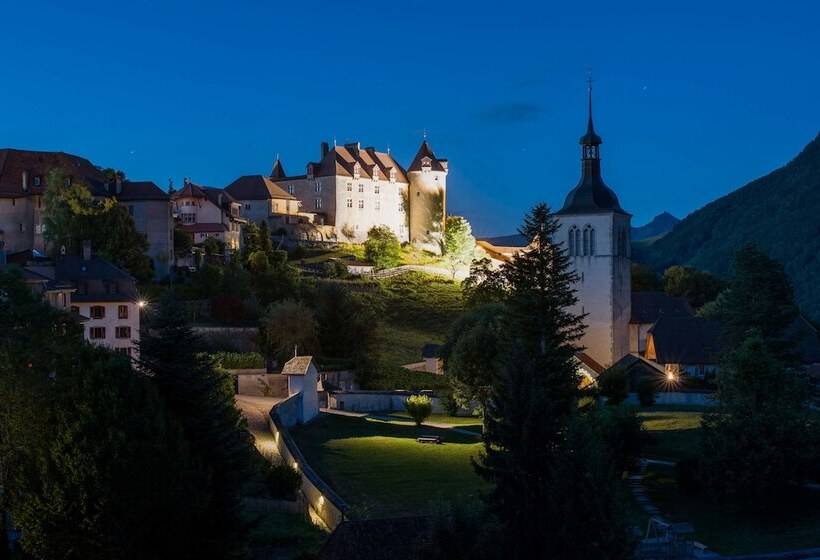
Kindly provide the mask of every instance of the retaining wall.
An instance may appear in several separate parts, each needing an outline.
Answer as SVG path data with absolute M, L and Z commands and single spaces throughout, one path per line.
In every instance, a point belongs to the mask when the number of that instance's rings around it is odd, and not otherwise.
M 356 412 L 362 412 L 401 411 L 405 410 L 405 402 L 410 395 L 417 394 L 410 391 L 339 391 L 328 393 L 328 408 Z M 440 398 L 429 395 L 431 399 L 434 413 L 445 413 L 446 411 Z
M 301 409 L 301 392 L 275 405 L 271 410 L 268 417 L 270 430 L 274 437 L 274 442 L 279 454 L 288 465 L 297 469 L 302 476 L 301 491 L 308 505 L 311 516 L 317 518 L 332 531 L 343 521 L 347 518 L 349 507 L 318 475 L 308 464 L 289 432 L 287 428 L 298 423 Z

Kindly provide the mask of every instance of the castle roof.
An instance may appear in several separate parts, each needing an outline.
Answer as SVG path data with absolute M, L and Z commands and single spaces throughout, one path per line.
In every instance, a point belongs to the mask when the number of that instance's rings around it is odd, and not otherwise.
M 395 175 L 396 182 L 403 183 L 408 183 L 405 171 L 395 160 L 390 153 L 381 152 L 372 147 L 361 148 L 360 143 L 349 143 L 342 146 L 336 146 L 323 152 L 322 158 L 317 162 L 310 162 L 306 165 L 312 172 L 312 177 L 325 177 L 336 176 L 353 177 L 357 172 L 360 177 L 373 179 L 377 174 L 379 179 L 385 180 L 389 179 L 392 171 Z M 281 162 L 277 159 L 270 178 L 277 182 L 291 180 L 304 179 L 308 175 L 299 175 L 285 176 Z
M 425 158 L 429 160 L 431 170 L 447 172 L 448 160 L 444 159 L 437 159 L 428 141 L 425 139 L 422 143 L 413 161 L 407 171 L 421 171 L 423 167 Z
M 240 177 L 225 188 L 225 192 L 229 193 L 232 197 L 238 200 L 258 200 L 281 199 L 295 199 L 295 197 L 286 192 L 280 185 L 270 178 L 265 177 L 261 175 L 249 175 Z

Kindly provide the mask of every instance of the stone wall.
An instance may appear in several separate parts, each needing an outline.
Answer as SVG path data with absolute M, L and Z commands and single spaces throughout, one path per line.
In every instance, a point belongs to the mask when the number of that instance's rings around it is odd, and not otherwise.
M 376 412 L 401 411 L 405 410 L 405 403 L 408 397 L 415 393 L 408 391 L 339 391 L 328 393 L 328 408 L 354 412 Z M 440 398 L 431 396 L 433 408 L 433 413 L 445 413 L 446 411 Z
M 297 470 L 302 476 L 301 491 L 308 505 L 312 518 L 318 519 L 330 530 L 334 529 L 348 517 L 349 507 L 319 476 L 308 464 L 286 427 L 297 424 L 299 411 L 301 407 L 301 394 L 297 394 L 279 403 L 269 413 L 269 425 L 278 452 L 284 462 Z
M 288 397 L 287 377 L 280 374 L 268 374 L 265 369 L 253 370 L 244 369 L 242 370 L 227 370 L 236 376 L 237 380 L 237 394 L 242 395 L 284 398 Z

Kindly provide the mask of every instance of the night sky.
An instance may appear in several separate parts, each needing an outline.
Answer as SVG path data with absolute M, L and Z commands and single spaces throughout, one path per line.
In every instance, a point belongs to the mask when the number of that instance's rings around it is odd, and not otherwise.
M 268 173 L 278 152 L 290 174 L 304 173 L 304 163 L 318 158 L 320 141 L 361 141 L 363 146 L 390 147 L 401 163 L 408 166 L 426 129 L 437 156 L 449 158 L 448 211 L 469 217 L 478 235 L 511 234 L 527 207 L 541 200 L 558 207 L 580 174 L 578 138 L 586 126 L 586 76 L 592 70 L 596 128 L 601 137 L 604 176 L 638 226 L 665 209 L 680 217 L 790 160 L 820 130 L 820 2 L 659 2 L 334 2 L 308 1 L 162 2 L 53 2 L 0 0 L 0 147 L 68 151 L 125 171 L 130 178 L 180 185 L 186 176 L 203 185 L 224 186 L 241 174 Z

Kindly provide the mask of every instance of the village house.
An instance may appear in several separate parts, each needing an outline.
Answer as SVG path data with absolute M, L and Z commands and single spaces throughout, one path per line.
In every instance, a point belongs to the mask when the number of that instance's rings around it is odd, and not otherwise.
M 265 221 L 271 233 L 282 232 L 292 235 L 295 228 L 298 224 L 313 221 L 313 215 L 309 213 L 300 213 L 300 202 L 270 178 L 260 175 L 241 176 L 225 188 L 225 192 L 231 195 L 241 206 L 240 215 L 248 221 L 258 224 Z
M 2 149 L 0 153 L 0 237 L 5 243 L 5 250 L 9 255 L 34 250 L 44 254 L 47 250 L 43 217 L 44 206 L 43 199 L 49 174 L 56 169 L 62 173 L 65 187 L 78 182 L 85 185 L 96 199 L 113 197 L 121 204 L 125 205 L 134 220 L 137 231 L 145 235 L 149 243 L 148 253 L 152 260 L 157 279 L 166 276 L 172 257 L 173 237 L 168 195 L 151 182 L 109 181 L 99 168 L 85 158 L 61 152 L 46 152 L 26 150 Z
M 194 245 L 200 245 L 211 237 L 224 244 L 227 257 L 240 249 L 241 225 L 246 221 L 240 216 L 241 205 L 233 196 L 221 189 L 196 185 L 186 178 L 184 188 L 172 194 L 173 210 L 178 229 L 191 235 Z
M 53 260 L 44 258 L 34 258 L 19 268 L 27 285 L 36 293 L 41 294 L 48 303 L 55 307 L 72 313 L 83 325 L 85 339 L 94 344 L 108 347 L 130 356 L 135 356 L 140 336 L 140 311 L 142 303 L 139 297 L 135 279 L 127 273 L 105 260 L 91 255 L 91 245 L 85 242 L 82 256 L 60 256 Z M 8 270 L 12 265 L 4 264 L 0 270 Z

